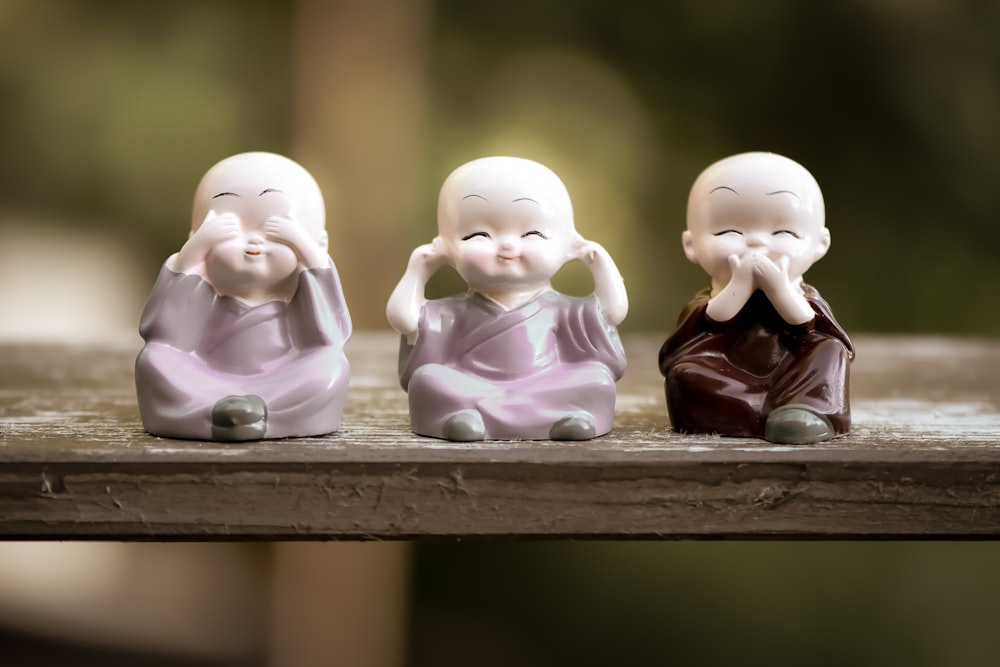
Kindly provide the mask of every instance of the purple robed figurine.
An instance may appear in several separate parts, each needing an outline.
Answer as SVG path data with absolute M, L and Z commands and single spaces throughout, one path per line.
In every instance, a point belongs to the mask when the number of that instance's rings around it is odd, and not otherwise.
M 620 273 L 603 246 L 587 241 L 575 231 L 570 197 L 560 179 L 546 167 L 525 159 L 492 156 L 467 163 L 451 174 L 441 189 L 438 213 L 439 236 L 431 243 L 417 248 L 386 309 L 389 321 L 402 335 L 399 363 L 401 384 L 408 391 L 412 429 L 417 433 L 457 441 L 492 439 L 534 439 L 583 440 L 607 433 L 612 428 L 616 382 L 625 371 L 625 356 L 615 328 L 627 314 L 627 298 Z M 579 299 L 554 292 L 550 280 L 565 263 L 576 258 L 586 263 L 594 276 L 595 294 Z M 423 291 L 431 275 L 444 265 L 451 265 L 470 286 L 465 294 L 427 302 Z
M 283 156 L 267 153 L 246 153 L 227 158 L 210 169 L 196 190 L 190 238 L 164 265 L 140 319 L 140 332 L 146 342 L 136 361 L 136 385 L 142 424 L 151 434 L 168 437 L 237 441 L 326 434 L 339 428 L 350 373 L 343 347 L 351 332 L 351 322 L 336 269 L 327 252 L 324 203 L 317 183 L 301 166 Z

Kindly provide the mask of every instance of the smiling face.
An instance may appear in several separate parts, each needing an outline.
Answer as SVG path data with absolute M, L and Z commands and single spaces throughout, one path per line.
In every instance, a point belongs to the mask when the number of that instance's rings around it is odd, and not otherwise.
M 274 289 L 297 275 L 298 257 L 292 247 L 268 237 L 264 231 L 264 224 L 270 217 L 285 218 L 303 227 L 311 238 L 325 250 L 326 238 L 324 227 L 325 216 L 322 195 L 314 179 L 298 164 L 279 155 L 268 153 L 246 153 L 227 158 L 210 169 L 203 178 L 196 191 L 192 219 L 192 235 L 211 216 L 216 217 L 235 216 L 239 231 L 236 237 L 224 240 L 213 246 L 206 259 L 206 277 L 219 293 L 239 295 L 252 291 Z
M 793 160 L 769 153 L 746 153 L 727 158 L 711 165 L 696 180 L 689 197 L 687 222 L 688 228 L 683 235 L 683 245 L 688 259 L 700 265 L 712 278 L 715 286 L 727 284 L 731 277 L 730 256 L 748 259 L 755 255 L 764 255 L 776 263 L 787 257 L 789 278 L 794 282 L 798 281 L 809 267 L 827 252 L 831 236 L 824 224 L 824 206 L 820 188 L 809 172 Z
M 542 165 L 528 160 L 506 157 L 490 157 L 467 163 L 453 172 L 445 182 L 440 193 L 438 217 L 439 236 L 443 239 L 451 264 L 472 289 L 488 293 L 537 288 L 547 285 L 556 272 L 570 259 L 572 243 L 575 233 L 571 203 L 565 187 L 555 174 Z

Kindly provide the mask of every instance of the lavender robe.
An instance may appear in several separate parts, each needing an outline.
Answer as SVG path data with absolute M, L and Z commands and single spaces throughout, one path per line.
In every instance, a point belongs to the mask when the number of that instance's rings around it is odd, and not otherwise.
M 576 298 L 549 291 L 528 303 L 509 311 L 475 292 L 427 302 L 421 313 L 415 345 L 401 341 L 399 364 L 400 382 L 409 395 L 412 430 L 426 436 L 443 437 L 443 423 L 457 411 L 475 409 L 482 415 L 487 439 L 548 439 L 551 426 L 565 416 L 583 416 L 593 421 L 598 436 L 612 429 L 615 399 L 615 383 L 625 371 L 625 355 L 616 329 L 605 321 L 595 296 Z
M 146 343 L 136 361 L 135 374 L 140 414 L 146 431 L 161 436 L 197 439 L 211 438 L 211 410 L 217 401 L 229 395 L 259 395 L 267 405 L 266 438 L 319 435 L 338 430 L 347 390 L 350 369 L 342 347 L 351 334 L 351 321 L 336 270 L 331 261 L 329 267 L 301 272 L 296 293 L 290 302 L 272 301 L 252 307 L 233 298 L 217 295 L 213 287 L 197 275 L 177 273 L 163 266 L 142 314 L 139 330 Z

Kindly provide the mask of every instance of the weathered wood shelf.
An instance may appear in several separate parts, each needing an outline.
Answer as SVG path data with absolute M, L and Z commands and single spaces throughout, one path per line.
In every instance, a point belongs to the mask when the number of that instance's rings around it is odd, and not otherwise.
M 101 346 L 0 345 L 0 538 L 13 539 L 199 540 L 204 539 L 386 539 L 489 536 L 604 538 L 687 538 L 1000 537 L 1000 341 L 923 337 L 859 336 L 851 386 L 855 428 L 850 436 L 820 445 L 781 448 L 762 441 L 683 436 L 670 431 L 656 361 L 659 337 L 627 337 L 630 368 L 619 386 L 618 417 L 612 435 L 583 443 L 525 442 L 447 443 L 410 434 L 405 399 L 395 377 L 396 336 L 382 332 L 357 334 L 348 347 L 353 381 L 342 432 L 327 437 L 240 444 L 226 444 L 160 439 L 144 434 L 136 409 L 131 368 L 139 341 Z

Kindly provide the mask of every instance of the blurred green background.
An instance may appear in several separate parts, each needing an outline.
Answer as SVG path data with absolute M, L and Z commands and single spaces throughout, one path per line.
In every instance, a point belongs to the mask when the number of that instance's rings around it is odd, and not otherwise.
M 745 150 L 770 150 L 794 157 L 814 173 L 824 192 L 834 246 L 809 275 L 849 331 L 916 332 L 995 336 L 1000 333 L 1000 235 L 997 200 L 1000 160 L 1000 3 L 974 0 L 816 0 L 615 3 L 596 0 L 431 1 L 125 0 L 0 0 L 0 307 L 0 318 L 20 318 L 9 306 L 27 293 L 35 310 L 75 287 L 85 311 L 110 301 L 123 311 L 106 319 L 132 326 L 161 262 L 186 239 L 193 191 L 204 170 L 225 156 L 250 149 L 288 153 L 316 175 L 327 197 L 332 248 L 358 328 L 385 328 L 383 306 L 413 247 L 434 236 L 436 191 L 451 168 L 483 154 L 513 154 L 540 160 L 560 174 L 574 199 L 579 231 L 609 248 L 625 275 L 633 307 L 621 331 L 668 333 L 681 307 L 707 280 L 680 252 L 687 190 L 700 170 L 716 159 Z M 1000 551 L 994 544 L 548 543 L 459 545 L 437 543 L 414 548 L 408 665 L 811 664 L 996 665 L 1000 660 Z M 130 267 L 130 279 L 87 287 L 89 274 L 116 262 Z M 559 279 L 566 291 L 588 291 L 588 277 L 576 266 Z M 457 288 L 444 276 L 432 286 L 435 295 Z
M 996 196 L 1000 163 L 1000 3 L 969 0 L 897 0 L 613 3 L 599 0 L 474 3 L 451 0 L 371 3 L 259 0 L 137 2 L 128 0 L 0 1 L 0 214 L 7 225 L 47 217 L 126 242 L 150 286 L 159 265 L 186 237 L 194 186 L 210 164 L 232 153 L 261 149 L 291 154 L 316 175 L 327 194 L 334 258 L 340 266 L 352 312 L 361 328 L 384 328 L 383 305 L 411 249 L 435 234 L 435 195 L 445 175 L 463 161 L 488 154 L 514 154 L 541 160 L 561 174 L 575 201 L 579 230 L 609 247 L 624 271 L 633 306 L 622 331 L 669 331 L 683 302 L 707 280 L 679 249 L 687 191 L 697 173 L 715 159 L 748 149 L 786 153 L 812 170 L 824 191 L 834 250 L 808 274 L 849 330 L 1000 334 L 995 288 L 1000 282 L 1000 229 Z M 560 283 L 568 291 L 589 289 L 585 272 L 575 266 Z

